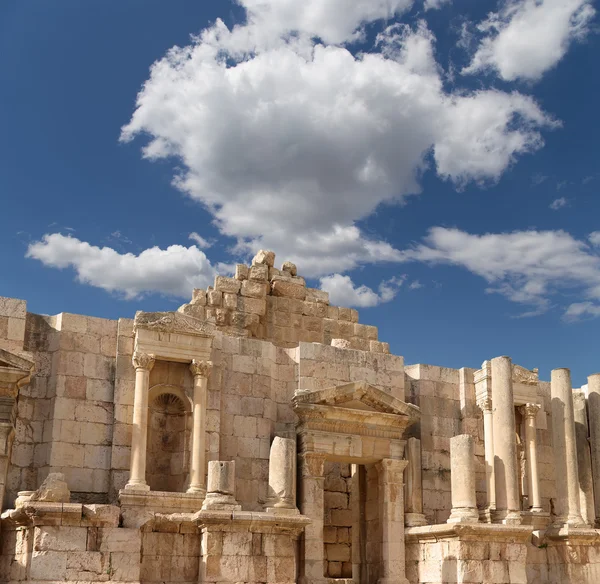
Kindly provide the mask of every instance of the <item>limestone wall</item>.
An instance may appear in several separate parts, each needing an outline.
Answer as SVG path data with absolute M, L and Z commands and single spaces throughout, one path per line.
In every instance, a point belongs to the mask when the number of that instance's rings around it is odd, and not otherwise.
M 269 340 L 281 346 L 294 346 L 303 341 L 330 344 L 332 339 L 342 339 L 347 341 L 349 347 L 366 351 L 389 353 L 389 345 L 378 341 L 377 327 L 360 324 L 357 310 L 329 305 L 329 293 L 307 287 L 305 279 L 296 275 L 296 266 L 286 261 L 280 270 L 273 267 L 274 255 L 259 255 L 255 257 L 251 266 L 238 264 L 234 278 L 217 276 L 213 287 L 206 290 L 200 289 L 194 290 L 191 302 L 180 307 L 179 312 L 216 324 L 222 331 L 231 334 Z

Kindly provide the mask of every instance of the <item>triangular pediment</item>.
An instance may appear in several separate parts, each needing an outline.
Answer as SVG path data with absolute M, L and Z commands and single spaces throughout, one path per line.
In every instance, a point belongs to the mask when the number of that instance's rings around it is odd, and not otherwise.
M 363 380 L 320 390 L 313 390 L 297 393 L 294 398 L 295 406 L 307 405 L 322 406 L 329 406 L 354 410 L 375 412 L 408 417 L 415 420 L 420 418 L 420 411 L 418 407 L 402 401 Z
M 5 368 L 21 370 L 25 373 L 32 373 L 34 368 L 34 363 L 20 356 L 14 354 L 4 349 L 0 349 L 0 368 Z

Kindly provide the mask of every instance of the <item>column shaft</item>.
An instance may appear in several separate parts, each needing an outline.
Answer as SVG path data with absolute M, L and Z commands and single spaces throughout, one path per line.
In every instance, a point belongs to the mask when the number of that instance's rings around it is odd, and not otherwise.
M 493 423 L 494 466 L 496 497 L 496 516 L 501 522 L 509 524 L 521 524 L 518 480 L 518 470 L 516 450 L 516 434 L 514 410 L 514 402 L 512 378 L 512 363 L 510 357 L 498 357 L 491 360 Z
M 209 376 L 212 364 L 210 361 L 199 361 L 193 360 L 189 368 L 194 376 L 192 442 L 192 448 L 190 464 L 190 484 L 187 492 L 192 493 L 206 494 L 206 421 L 208 376 Z
M 565 524 L 575 527 L 584 525 L 580 509 L 578 471 L 572 390 L 570 373 L 569 369 L 553 369 L 551 374 L 552 421 L 553 433 L 553 444 L 555 460 L 557 496 L 557 513 L 556 524 Z
M 311 519 L 311 523 L 305 527 L 303 536 L 304 560 L 301 570 L 300 582 L 304 584 L 312 584 L 325 581 L 324 562 L 325 558 L 323 537 L 324 517 L 324 475 L 325 455 L 311 452 L 307 452 L 299 455 L 299 463 L 301 471 L 300 496 L 300 512 Z
M 588 376 L 588 402 L 590 434 L 591 459 L 593 479 L 593 485 L 595 509 L 595 526 L 600 528 L 600 373 Z
M 403 489 L 403 473 L 407 464 L 406 460 L 384 459 L 376 465 L 378 474 L 380 520 L 382 537 L 381 546 L 381 569 L 378 584 L 408 584 L 405 573 L 404 512 Z
M 421 526 L 427 524 L 423 511 L 422 476 L 421 441 L 416 438 L 412 437 L 407 440 L 406 450 L 408 462 L 405 472 L 405 525 L 408 527 Z
M 594 525 L 595 521 L 595 512 L 591 460 L 587 408 L 587 401 L 584 392 L 580 390 L 573 392 L 574 410 L 574 418 L 576 442 L 576 447 L 578 463 L 578 472 L 581 515 L 586 525 Z
M 495 510 L 496 506 L 495 478 L 494 463 L 494 451 L 493 428 L 493 416 L 491 400 L 487 399 L 481 406 L 483 412 L 484 434 L 485 463 L 486 471 L 486 479 L 487 507 L 489 511 Z
M 471 435 L 464 434 L 450 438 L 451 472 L 451 485 L 452 511 L 447 523 L 478 523 L 479 517 L 476 502 L 475 469 L 474 442 Z
M 525 443 L 527 462 L 527 473 L 529 501 L 532 512 L 542 512 L 541 499 L 540 492 L 537 453 L 536 417 L 540 407 L 536 404 L 528 404 L 522 407 L 522 411 L 525 421 Z
M 126 486 L 127 489 L 142 490 L 149 490 L 146 480 L 147 431 L 148 421 L 148 396 L 150 372 L 154 364 L 154 356 L 137 352 L 133 355 L 132 362 L 136 370 L 135 377 L 134 402 L 132 436 L 130 478 Z

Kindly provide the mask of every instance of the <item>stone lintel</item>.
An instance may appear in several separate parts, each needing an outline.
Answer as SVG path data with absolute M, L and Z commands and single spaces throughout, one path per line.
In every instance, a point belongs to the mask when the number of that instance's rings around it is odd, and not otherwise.
M 25 501 L 16 509 L 10 509 L 2 513 L 2 528 L 12 529 L 25 526 L 58 526 L 81 527 L 118 527 L 120 518 L 120 508 L 114 505 L 94 504 L 88 505 L 77 503 L 69 503 L 38 501 Z
M 445 539 L 457 539 L 461 541 L 488 541 L 514 543 L 525 543 L 530 539 L 533 532 L 533 526 L 519 525 L 515 526 L 492 524 L 480 523 L 476 524 L 442 524 L 405 528 L 406 543 Z
M 123 509 L 128 508 L 144 509 L 150 512 L 163 513 L 193 513 L 200 510 L 204 497 L 204 493 L 189 493 L 153 491 L 129 490 L 123 489 L 119 491 L 119 501 Z
M 539 545 L 547 544 L 548 545 L 571 544 L 576 545 L 596 545 L 600 544 L 600 530 L 589 527 L 573 527 L 566 525 L 558 528 L 554 526 L 550 526 L 547 530 L 540 535 L 540 541 Z
M 289 533 L 298 537 L 306 526 L 311 523 L 311 519 L 301 514 L 282 515 L 265 512 L 256 512 L 236 510 L 232 511 L 202 510 L 194 515 L 194 520 L 200 528 L 205 528 L 211 531 L 230 531 L 237 528 L 243 531 L 248 531 L 264 533 Z

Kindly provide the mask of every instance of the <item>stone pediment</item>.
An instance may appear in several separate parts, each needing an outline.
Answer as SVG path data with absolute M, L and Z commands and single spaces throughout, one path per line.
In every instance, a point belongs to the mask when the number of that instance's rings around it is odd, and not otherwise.
M 18 388 L 28 383 L 34 370 L 34 363 L 20 356 L 14 354 L 0 348 L 0 396 L 15 398 L 18 392 Z
M 9 352 L 3 349 L 0 349 L 0 368 L 10 368 L 19 370 L 25 373 L 32 373 L 34 368 L 34 363 L 22 357 Z
M 214 325 L 196 318 L 176 312 L 146 312 L 140 311 L 136 313 L 134 321 L 134 329 L 140 328 L 150 330 L 169 333 L 177 333 L 207 337 L 213 337 L 216 329 Z
M 420 417 L 420 411 L 418 407 L 404 402 L 381 390 L 369 384 L 365 381 L 359 381 L 321 390 L 312 390 L 304 392 L 297 392 L 293 399 L 295 408 L 312 405 L 317 406 L 330 406 L 343 409 L 394 415 L 408 418 L 412 421 L 418 421 Z

